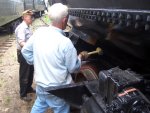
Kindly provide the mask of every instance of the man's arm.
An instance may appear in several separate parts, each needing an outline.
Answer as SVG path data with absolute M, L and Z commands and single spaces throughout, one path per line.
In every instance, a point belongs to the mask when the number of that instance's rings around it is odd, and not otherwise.
M 81 56 L 79 56 L 81 55 L 77 56 L 77 52 L 74 46 L 70 40 L 69 40 L 67 44 L 66 43 L 67 47 L 66 45 L 67 50 L 66 48 L 65 52 L 65 64 L 70 74 L 71 73 L 72 73 L 79 70 L 81 66 Z
M 21 28 L 17 31 L 17 42 L 21 47 L 22 48 L 25 44 L 26 43 L 25 40 L 25 29 Z
M 33 46 L 34 36 L 33 34 L 24 46 L 21 51 L 22 53 L 22 54 L 26 60 L 28 64 L 32 65 L 33 63 Z

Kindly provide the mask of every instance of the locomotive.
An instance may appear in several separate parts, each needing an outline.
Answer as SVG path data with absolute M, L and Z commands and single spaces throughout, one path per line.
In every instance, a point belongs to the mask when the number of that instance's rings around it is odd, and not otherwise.
M 85 61 L 83 63 L 79 72 L 71 75 L 75 82 L 74 84 L 47 88 L 47 91 L 67 101 L 74 107 L 78 109 L 80 113 L 150 113 L 150 53 L 150 10 L 150 1 L 136 0 L 49 0 L 49 4 L 59 3 L 63 3 L 69 7 L 69 20 L 68 25 L 70 29 L 66 34 L 72 41 L 77 50 L 78 54 L 79 53 L 84 50 L 88 51 L 92 51 L 99 47 L 104 51 L 101 55 L 95 55 L 91 56 Z
M 43 0 L 1 0 L 0 3 L 0 31 L 8 31 L 12 32 L 20 22 L 21 20 L 22 13 L 24 10 L 31 9 L 35 11 L 35 13 L 36 17 L 41 16 L 45 9 L 45 4 Z

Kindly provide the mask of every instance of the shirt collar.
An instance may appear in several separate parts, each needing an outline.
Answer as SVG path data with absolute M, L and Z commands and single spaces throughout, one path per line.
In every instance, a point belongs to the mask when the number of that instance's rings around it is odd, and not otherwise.
M 24 20 L 22 23 L 25 28 L 29 28 L 29 27 Z
M 50 25 L 51 28 L 59 32 L 65 36 L 65 34 L 63 30 L 54 26 Z

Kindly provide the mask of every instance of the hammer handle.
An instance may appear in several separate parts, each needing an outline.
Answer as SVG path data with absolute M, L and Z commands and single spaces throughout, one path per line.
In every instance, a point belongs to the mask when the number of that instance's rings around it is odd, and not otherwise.
M 89 52 L 88 55 L 96 54 L 100 53 L 97 51 L 91 51 L 93 52 Z

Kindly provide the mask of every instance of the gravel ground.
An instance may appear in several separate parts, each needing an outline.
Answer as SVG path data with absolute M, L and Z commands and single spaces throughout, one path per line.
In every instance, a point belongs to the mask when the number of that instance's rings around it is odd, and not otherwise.
M 32 106 L 36 97 L 34 94 L 29 94 L 32 96 L 33 100 L 34 101 L 29 102 L 25 102 L 21 100 L 20 101 L 19 90 L 19 79 L 18 81 L 19 76 L 18 73 L 19 69 L 19 65 L 17 61 L 16 50 L 16 43 L 15 39 L 12 43 L 12 46 L 1 56 L 0 57 L 0 113 L 30 113 Z M 33 30 L 37 29 L 39 27 L 45 25 L 38 19 L 36 19 L 33 24 Z M 6 35 L 4 36 L 0 36 L 0 42 L 4 41 L 7 38 L 13 38 L 14 40 L 15 36 L 13 35 Z M 51 113 L 50 109 L 49 111 L 48 109 L 47 113 Z M 35 87 L 35 85 L 32 86 Z

